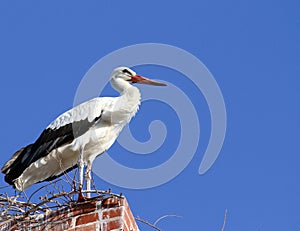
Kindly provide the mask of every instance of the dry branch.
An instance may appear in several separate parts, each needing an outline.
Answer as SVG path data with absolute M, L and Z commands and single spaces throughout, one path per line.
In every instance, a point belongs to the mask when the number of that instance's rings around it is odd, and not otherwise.
M 64 185 L 62 184 L 61 180 L 56 180 L 39 188 L 32 193 L 29 197 L 23 193 L 12 196 L 10 196 L 6 193 L 0 194 L 0 222 L 13 221 L 27 221 L 35 218 L 35 216 L 41 214 L 45 214 L 54 209 L 58 209 L 69 208 L 73 206 L 77 202 L 74 198 L 79 196 L 80 193 L 92 193 L 97 195 L 92 199 L 102 198 L 106 198 L 112 196 L 122 198 L 122 196 L 118 194 L 111 193 L 110 190 L 103 191 L 101 190 L 89 190 L 91 191 L 84 190 L 80 191 L 76 189 L 72 186 L 73 190 L 69 191 L 65 191 Z M 37 202 L 30 202 L 33 200 L 33 196 L 39 192 L 43 189 L 43 196 L 39 197 Z M 49 190 L 48 186 L 51 186 L 51 190 Z
M 227 216 L 227 209 L 226 209 L 224 214 L 224 218 L 222 227 L 221 231 L 224 231 L 225 229 L 226 222 Z
M 140 218 L 141 217 L 139 217 L 134 218 L 138 221 L 143 223 L 159 231 L 163 231 L 162 230 L 153 224 L 152 224 L 149 222 Z

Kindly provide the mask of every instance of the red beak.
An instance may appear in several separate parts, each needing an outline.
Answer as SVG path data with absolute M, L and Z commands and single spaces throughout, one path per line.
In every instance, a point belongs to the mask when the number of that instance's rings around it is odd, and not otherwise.
M 168 85 L 157 81 L 151 80 L 147 78 L 137 75 L 131 77 L 131 82 L 134 83 L 144 84 L 156 86 L 166 86 Z

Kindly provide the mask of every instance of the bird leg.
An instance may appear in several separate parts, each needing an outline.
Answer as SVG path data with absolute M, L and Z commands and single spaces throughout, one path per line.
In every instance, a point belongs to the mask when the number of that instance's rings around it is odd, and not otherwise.
M 84 147 L 82 146 L 81 145 L 79 152 L 78 164 L 79 178 L 79 200 L 81 200 L 85 197 L 82 195 L 83 183 L 83 174 L 84 166 L 83 155 L 83 151 Z
M 86 190 L 89 191 L 91 190 L 91 173 L 92 163 L 89 161 L 88 160 L 85 174 L 86 186 Z M 91 198 L 89 197 L 91 196 L 89 192 L 87 194 L 87 198 Z

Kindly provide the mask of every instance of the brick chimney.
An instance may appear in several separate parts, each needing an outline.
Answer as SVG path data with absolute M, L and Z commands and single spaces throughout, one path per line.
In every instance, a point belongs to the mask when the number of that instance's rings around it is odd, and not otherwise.
M 65 230 L 72 231 L 91 231 L 95 230 L 102 231 L 140 231 L 136 223 L 126 199 L 123 197 L 116 197 L 112 196 L 104 199 L 93 198 L 87 201 L 75 203 L 69 208 L 60 209 L 56 211 L 52 211 L 47 214 L 43 214 L 35 216 L 28 217 L 22 220 L 15 221 L 11 220 L 4 221 L 0 225 L 0 231 L 15 231 L 19 230 L 41 231 L 41 230 L 46 231 L 50 230 L 61 231 Z

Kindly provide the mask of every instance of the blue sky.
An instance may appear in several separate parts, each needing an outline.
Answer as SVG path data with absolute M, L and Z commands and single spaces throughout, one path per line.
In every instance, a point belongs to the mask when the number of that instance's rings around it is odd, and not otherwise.
M 0 151 L 2 164 L 19 148 L 34 141 L 43 129 L 57 116 L 72 106 L 76 90 L 83 76 L 95 62 L 112 51 L 130 45 L 147 42 L 164 43 L 179 47 L 193 54 L 207 66 L 214 76 L 223 94 L 227 112 L 227 131 L 225 141 L 219 157 L 211 169 L 201 177 L 197 172 L 209 139 L 210 129 L 209 113 L 203 95 L 190 83 L 174 77 L 179 73 L 153 66 L 136 67 L 142 74 L 171 82 L 185 91 L 200 106 L 196 109 L 202 126 L 199 146 L 193 160 L 181 174 L 168 183 L 151 189 L 135 190 L 120 188 L 97 178 L 96 183 L 100 189 L 112 188 L 113 192 L 123 192 L 127 197 L 135 215 L 150 221 L 154 221 L 165 214 L 176 214 L 184 218 L 180 219 L 170 217 L 161 221 L 158 226 L 164 230 L 221 230 L 224 211 L 228 208 L 226 230 L 262 230 L 300 230 L 299 208 L 300 204 L 299 164 L 300 160 L 298 140 L 300 87 L 299 83 L 300 65 L 300 25 L 299 4 L 296 0 L 278 1 L 179 1 L 175 2 L 157 1 L 88 1 L 49 1 L 0 1 L 0 74 L 2 83 L 0 92 L 2 108 L 1 113 Z M 165 144 L 157 152 L 145 157 L 127 153 L 116 143 L 111 150 L 111 157 L 126 165 L 139 168 L 154 166 L 167 160 L 178 138 L 178 119 L 172 109 L 159 103 L 149 102 L 141 107 L 138 115 L 132 120 L 133 132 L 140 141 L 148 140 L 147 125 L 151 119 L 162 119 L 170 131 Z M 118 95 L 108 87 L 104 93 Z M 142 230 L 152 230 L 147 226 L 140 225 Z M 6 185 L 1 178 L 1 185 Z

